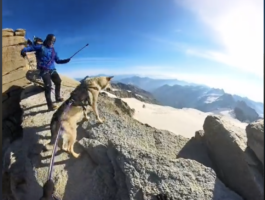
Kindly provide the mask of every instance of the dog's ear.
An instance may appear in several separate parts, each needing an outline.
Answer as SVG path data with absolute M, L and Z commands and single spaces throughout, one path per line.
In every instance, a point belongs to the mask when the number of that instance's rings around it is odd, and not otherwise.
M 108 81 L 109 81 L 115 76 L 110 76 L 106 78 Z

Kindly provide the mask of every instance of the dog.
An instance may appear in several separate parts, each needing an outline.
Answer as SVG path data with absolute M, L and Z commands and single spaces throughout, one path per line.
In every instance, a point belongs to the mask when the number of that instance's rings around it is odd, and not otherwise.
M 97 122 L 101 123 L 105 122 L 99 116 L 97 106 L 98 96 L 100 91 L 108 89 L 112 90 L 110 83 L 111 79 L 115 76 L 104 77 L 98 77 L 88 78 L 82 81 L 71 94 L 71 96 L 57 109 L 52 118 L 50 124 L 51 135 L 51 139 L 50 143 L 45 146 L 47 150 L 54 145 L 59 130 L 61 126 L 63 130 L 62 137 L 63 140 L 62 145 L 62 150 L 66 151 L 72 154 L 75 158 L 79 158 L 80 154 L 74 152 L 74 145 L 76 141 L 77 133 L 77 123 L 81 120 L 83 115 L 86 120 L 88 120 L 87 113 L 93 111 L 96 116 Z M 72 102 L 71 106 L 68 105 Z

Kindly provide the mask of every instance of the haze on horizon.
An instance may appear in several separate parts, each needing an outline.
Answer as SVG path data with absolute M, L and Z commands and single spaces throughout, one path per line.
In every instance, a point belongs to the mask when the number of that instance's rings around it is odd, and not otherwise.
M 35 35 L 43 38 L 49 33 L 55 33 L 57 38 L 56 50 L 61 58 L 68 58 L 76 51 L 87 43 L 91 44 L 70 61 L 67 65 L 57 65 L 58 72 L 74 78 L 83 77 L 87 75 L 105 74 L 120 75 L 131 74 L 156 78 L 173 78 L 206 85 L 216 88 L 222 88 L 228 93 L 241 95 L 256 101 L 263 102 L 264 88 L 263 84 L 264 34 L 264 0 L 235 0 L 227 1 L 217 0 L 213 1 L 207 0 L 170 0 L 166 1 L 154 0 L 117 0 L 113 1 L 103 0 L 98 1 L 94 0 L 79 1 L 67 0 L 62 3 L 49 0 L 41 2 L 27 0 L 23 1 L 15 0 L 11 1 L 3 0 L 3 10 L 2 15 L 3 19 L 2 28 L 24 28 L 27 32 L 27 38 L 31 38 Z

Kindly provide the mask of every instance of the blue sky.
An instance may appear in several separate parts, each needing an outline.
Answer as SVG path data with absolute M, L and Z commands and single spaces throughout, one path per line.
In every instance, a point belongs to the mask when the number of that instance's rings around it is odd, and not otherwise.
M 21 28 L 26 29 L 28 39 L 35 35 L 43 38 L 49 33 L 54 33 L 57 38 L 55 47 L 60 58 L 68 58 L 76 51 L 87 43 L 90 45 L 74 57 L 69 64 L 57 65 L 58 72 L 74 78 L 102 73 L 116 75 L 132 74 L 157 78 L 175 78 L 191 82 L 205 84 L 212 87 L 222 88 L 227 92 L 244 96 L 263 102 L 263 60 L 264 56 L 263 39 L 264 24 L 263 11 L 263 0 L 232 0 L 228 2 L 220 0 L 211 1 L 207 0 L 118 0 L 72 0 L 54 1 L 48 0 L 44 1 L 16 0 L 11 1 L 3 0 L 3 28 Z

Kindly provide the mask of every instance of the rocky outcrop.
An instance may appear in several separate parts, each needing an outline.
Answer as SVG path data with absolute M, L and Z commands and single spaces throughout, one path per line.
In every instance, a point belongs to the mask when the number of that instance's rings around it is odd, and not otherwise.
M 21 91 L 22 91 L 24 87 L 31 83 L 26 79 L 25 75 L 29 67 L 27 62 L 20 54 L 22 48 L 26 46 L 25 34 L 25 30 L 19 29 L 15 31 L 11 29 L 2 29 L 2 106 L 3 110 L 2 111 L 2 115 L 3 119 L 7 118 L 20 110 L 19 103 Z
M 75 159 L 67 153 L 60 151 L 56 154 L 53 174 L 56 190 L 56 194 L 65 200 L 82 199 L 127 200 L 131 199 L 140 200 L 155 200 L 154 195 L 161 193 L 168 193 L 174 200 L 189 199 L 201 199 L 208 200 L 212 199 L 243 200 L 240 196 L 225 186 L 216 175 L 209 157 L 203 144 L 195 139 L 190 140 L 181 136 L 166 131 L 158 130 L 134 120 L 127 111 L 119 105 L 116 99 L 102 94 L 99 98 L 98 108 L 101 117 L 105 119 L 104 124 L 97 124 L 94 115 L 90 113 L 90 122 L 81 122 L 78 128 L 78 142 L 75 147 L 76 151 L 81 153 L 81 157 Z M 9 166 L 9 177 L 12 177 L 12 190 L 5 190 L 21 199 L 38 199 L 42 192 L 42 186 L 47 179 L 51 151 L 43 151 L 43 145 L 49 142 L 49 125 L 53 112 L 47 112 L 44 95 L 41 91 L 34 90 L 27 88 L 23 93 L 20 104 L 23 111 L 23 139 L 19 140 L 12 144 L 6 158 L 16 158 Z M 63 98 L 67 98 L 72 89 L 63 86 L 62 91 Z M 10 184 L 5 187 L 10 188 Z
M 255 154 L 262 164 L 264 169 L 264 119 L 261 119 L 257 121 L 250 124 L 246 127 L 246 131 L 248 140 L 247 143 L 248 145 Z
M 134 98 L 139 100 L 143 102 L 154 104 L 159 104 L 159 102 L 154 98 L 152 94 L 135 86 L 131 85 L 127 85 L 119 82 L 117 83 L 112 83 L 112 88 L 113 86 L 114 90 L 109 92 L 115 95 L 120 98 Z
M 250 107 L 243 101 L 237 101 L 237 102 L 234 109 L 235 117 L 239 120 L 243 122 L 249 122 L 247 123 L 255 121 L 260 118 L 258 114 L 254 109 Z
M 28 63 L 20 54 L 22 48 L 26 46 L 25 34 L 25 30 L 21 29 L 14 30 L 12 29 L 2 29 L 2 121 L 2 135 L 1 140 L 3 156 L 8 149 L 10 144 L 17 139 L 22 137 L 21 119 L 22 111 L 19 104 L 20 100 L 20 95 L 24 88 L 30 84 L 25 75 L 29 67 Z
M 114 102 L 117 107 L 119 107 L 122 111 L 122 112 L 127 114 L 131 117 L 134 115 L 135 111 L 135 110 L 130 108 L 127 103 L 118 98 L 115 98 Z
M 245 130 L 234 126 L 228 121 L 224 117 L 218 116 L 207 116 L 203 126 L 204 130 L 204 134 L 203 136 L 208 149 L 209 154 L 212 160 L 215 167 L 217 173 L 221 180 L 230 188 L 242 196 L 245 200 L 260 200 L 264 198 L 264 181 L 262 176 L 259 170 L 257 159 L 253 157 L 247 146 L 247 139 L 246 135 Z

